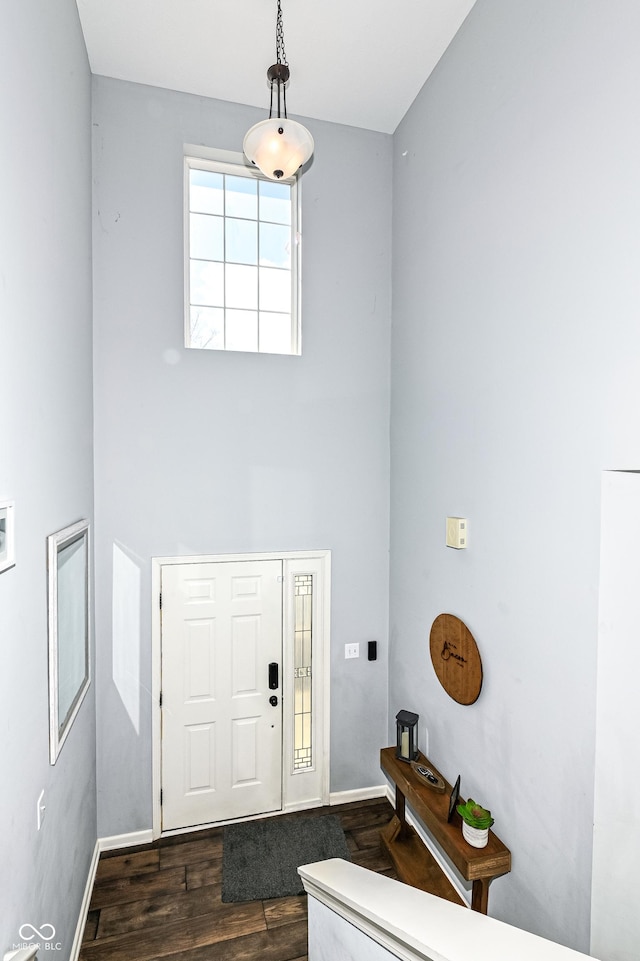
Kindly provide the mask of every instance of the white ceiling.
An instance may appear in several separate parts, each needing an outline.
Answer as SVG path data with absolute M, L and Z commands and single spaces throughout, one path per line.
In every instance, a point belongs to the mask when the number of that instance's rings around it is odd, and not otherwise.
M 392 133 L 473 6 L 476 0 L 322 0 L 282 0 L 286 56 L 292 72 L 286 97 L 289 113 Z M 251 105 L 268 110 L 267 68 L 275 61 L 276 0 L 76 0 L 93 73 Z

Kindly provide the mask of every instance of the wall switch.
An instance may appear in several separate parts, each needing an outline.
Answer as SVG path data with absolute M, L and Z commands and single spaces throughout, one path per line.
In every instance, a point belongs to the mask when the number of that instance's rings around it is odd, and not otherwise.
M 345 659 L 355 658 L 359 658 L 359 643 L 354 643 L 350 644 L 345 644 Z
M 45 816 L 46 806 L 44 803 L 44 788 L 40 793 L 37 802 L 37 830 L 40 831 Z
M 446 546 L 458 549 L 465 549 L 468 545 L 468 519 L 459 517 L 447 517 L 446 522 Z

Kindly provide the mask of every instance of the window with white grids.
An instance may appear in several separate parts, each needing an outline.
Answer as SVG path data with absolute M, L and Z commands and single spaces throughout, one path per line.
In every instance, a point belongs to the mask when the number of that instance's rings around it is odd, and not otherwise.
M 191 348 L 287 354 L 300 354 L 299 317 L 299 270 L 298 181 L 274 182 L 263 178 L 242 162 L 234 163 L 190 157 L 185 157 L 185 285 L 186 301 L 185 344 Z

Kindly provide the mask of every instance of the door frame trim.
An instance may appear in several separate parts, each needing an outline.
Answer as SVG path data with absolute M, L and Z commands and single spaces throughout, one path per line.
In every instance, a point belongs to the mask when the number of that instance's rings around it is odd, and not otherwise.
M 323 689 L 321 708 L 322 750 L 320 760 L 322 771 L 322 805 L 330 804 L 330 648 L 331 550 L 308 551 L 199 555 L 151 557 L 152 589 L 151 633 L 152 637 L 152 675 L 151 682 L 152 704 L 152 831 L 154 840 L 162 836 L 162 816 L 160 798 L 162 783 L 161 761 L 162 741 L 160 697 L 161 689 L 161 620 L 160 599 L 162 567 L 176 564 L 221 563 L 238 561 L 289 560 L 303 561 L 312 560 L 319 561 L 322 569 L 323 593 L 321 600 L 322 608 L 322 635 L 315 641 L 321 645 L 319 656 L 322 671 Z M 283 804 L 281 813 L 303 808 L 309 805 L 287 805 L 283 790 Z M 169 831 L 168 834 L 185 833 L 195 828 L 188 828 L 183 831 Z M 197 830 L 209 825 L 198 825 Z

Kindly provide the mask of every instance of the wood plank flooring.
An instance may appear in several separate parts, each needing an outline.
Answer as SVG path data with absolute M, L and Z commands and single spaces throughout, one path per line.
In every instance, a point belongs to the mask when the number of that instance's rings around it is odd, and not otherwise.
M 307 918 L 306 895 L 254 902 L 222 903 L 222 827 L 166 838 L 142 847 L 105 853 L 100 858 L 79 961 L 239 961 L 307 961 Z M 396 878 L 392 865 L 380 842 L 380 831 L 393 816 L 393 809 L 385 798 L 280 816 L 286 819 L 334 814 L 340 817 L 353 863 Z

